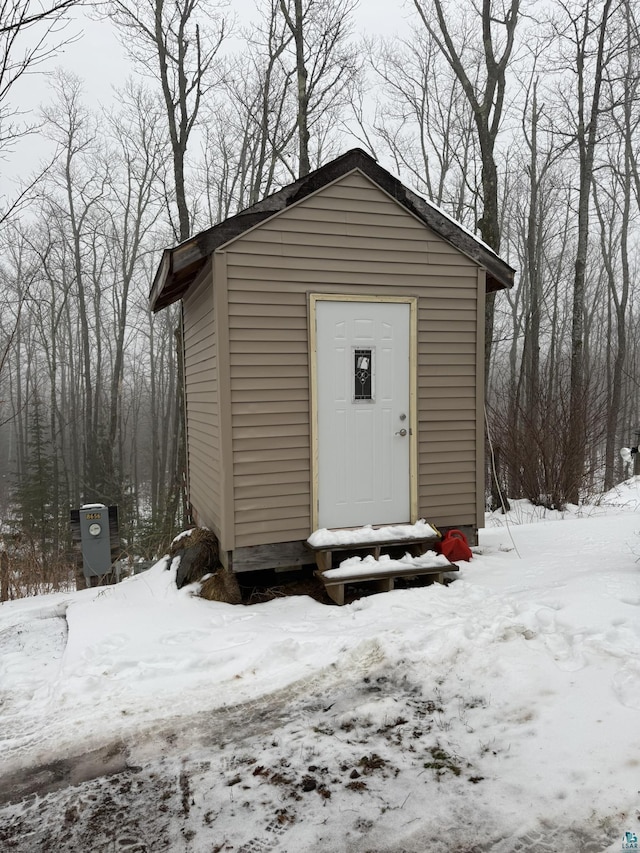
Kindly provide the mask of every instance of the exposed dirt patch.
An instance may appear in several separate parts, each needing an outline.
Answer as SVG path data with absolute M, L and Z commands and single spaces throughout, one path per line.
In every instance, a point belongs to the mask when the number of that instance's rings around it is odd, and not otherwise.
M 305 568 L 298 571 L 287 573 L 266 572 L 241 574 L 237 576 L 239 581 L 244 603 L 249 605 L 261 603 L 288 596 L 308 596 L 323 604 L 334 604 L 327 594 L 324 585 L 313 573 L 313 568 Z
M 41 796 L 100 777 L 107 777 L 128 770 L 136 771 L 140 769 L 128 766 L 127 750 L 124 744 L 116 743 L 100 749 L 91 751 L 73 758 L 57 760 L 31 768 L 18 770 L 3 776 L 0 780 L 0 804 L 18 802 L 33 794 Z

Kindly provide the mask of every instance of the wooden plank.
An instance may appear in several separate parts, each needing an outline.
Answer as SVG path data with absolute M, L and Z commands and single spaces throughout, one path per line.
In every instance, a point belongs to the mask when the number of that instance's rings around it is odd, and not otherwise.
M 450 447 L 458 447 L 458 442 L 467 441 L 472 441 L 475 448 L 476 437 L 474 424 L 470 424 L 467 428 L 454 427 L 449 428 L 443 427 L 442 422 L 421 422 L 419 426 L 420 434 L 421 439 L 428 442 L 435 441 L 448 441 Z M 436 436 L 431 434 L 436 432 Z
M 281 329 L 273 328 L 269 327 L 265 328 L 252 328 L 234 327 L 230 332 L 231 343 L 249 341 L 255 342 L 257 341 L 280 342 L 284 337 Z M 307 347 L 307 329 L 305 324 L 305 328 L 287 329 L 286 337 L 289 342 L 294 341 L 303 342 Z M 269 347 L 270 351 L 278 351 L 270 345 Z
M 248 525 L 254 524 L 262 524 L 275 522 L 280 526 L 283 522 L 288 524 L 295 520 L 303 519 L 306 521 L 309 517 L 309 506 L 296 502 L 292 502 L 290 499 L 288 507 L 263 505 L 253 513 Z M 296 520 L 293 525 L 297 527 L 302 526 Z
M 419 327 L 424 340 L 437 340 L 437 336 L 443 334 L 443 329 L 447 329 L 447 336 L 450 341 L 454 335 L 463 337 L 466 339 L 476 340 L 476 325 L 475 320 L 466 319 L 464 320 L 456 314 L 447 318 L 447 322 L 443 322 L 442 315 L 438 318 L 431 314 L 423 320 L 419 322 Z M 421 352 L 420 342 L 417 351 Z
M 300 446 L 284 445 L 280 447 L 265 447 L 264 443 L 260 448 L 248 449 L 241 447 L 234 447 L 234 461 L 237 467 L 240 463 L 246 466 L 262 466 L 267 462 L 278 462 L 282 464 L 296 463 L 296 467 L 309 466 L 310 453 L 308 440 Z
M 406 572 L 399 570 L 386 574 L 358 575 L 333 580 L 327 577 L 321 569 L 315 573 L 322 581 L 329 596 L 334 602 L 340 606 L 344 605 L 346 586 L 363 583 L 373 583 L 378 592 L 388 592 L 394 589 L 395 580 L 400 577 L 411 577 L 430 576 L 438 583 L 443 583 L 443 574 L 458 571 L 459 567 L 453 564 L 446 566 L 429 569 L 408 569 Z
M 292 489 L 287 489 L 284 495 L 281 489 L 274 494 L 270 495 L 265 494 L 265 490 L 261 489 L 259 493 L 244 488 L 243 493 L 246 497 L 241 497 L 236 489 L 235 498 L 236 511 L 241 512 L 250 512 L 259 515 L 262 509 L 266 509 L 271 510 L 279 508 L 281 513 L 283 508 L 288 508 L 294 505 L 299 506 L 306 505 L 308 512 L 308 500 L 305 500 L 298 495 L 292 494 Z M 306 492 L 308 495 L 308 488 Z
M 229 254 L 240 254 L 261 252 L 271 247 L 275 250 L 280 247 L 288 255 L 294 255 L 299 251 L 304 252 L 308 247 L 312 250 L 327 250 L 344 246 L 344 240 L 337 238 L 336 231 L 323 223 L 322 229 L 314 229 L 305 221 L 301 227 L 279 231 L 261 228 L 254 231 L 237 241 L 228 250 Z M 395 228 L 392 232 L 385 232 L 389 241 L 393 246 L 394 251 L 405 254 L 423 256 L 425 252 L 432 250 L 433 232 L 417 230 L 402 232 Z M 363 229 L 359 234 L 353 234 L 349 244 L 356 251 L 365 252 L 370 249 L 375 250 L 380 248 L 380 238 Z M 338 223 L 338 228 L 345 227 L 343 223 Z
M 470 492 L 475 490 L 476 476 L 475 470 L 462 472 L 455 472 L 450 470 L 446 470 L 437 472 L 424 465 L 419 465 L 419 471 L 421 480 L 430 483 L 436 492 L 435 482 L 446 483 L 453 490 L 449 493 L 457 494 L 468 489 Z M 423 493 L 428 494 L 428 489 L 423 489 Z
M 422 364 L 419 369 L 418 376 L 419 401 L 427 400 L 431 392 L 437 395 L 442 387 L 468 389 L 470 388 L 475 390 L 475 377 L 470 374 L 458 377 L 453 385 L 451 379 L 444 374 L 436 375 L 425 375 L 422 371 Z
M 475 412 L 469 408 L 464 408 L 459 410 L 442 408 L 436 408 L 426 411 L 422 414 L 419 420 L 419 428 L 434 429 L 447 429 L 451 428 L 462 429 L 468 429 L 475 428 L 476 423 Z
M 267 428 L 259 425 L 243 429 L 241 438 L 238 434 L 241 430 L 237 429 L 234 433 L 233 444 L 234 451 L 245 456 L 249 453 L 278 453 L 291 451 L 299 455 L 301 450 L 305 450 L 308 456 L 310 442 L 308 428 L 306 428 L 298 434 L 289 432 L 281 429 L 266 442 L 264 439 Z
M 449 527 L 461 527 L 468 524 L 475 525 L 476 516 L 475 495 L 461 496 L 450 495 L 446 497 L 430 493 L 425 496 L 421 496 L 420 512 L 430 518 L 438 528 Z
M 309 421 L 308 406 L 301 404 L 298 400 L 278 403 L 255 403 L 236 404 L 233 419 L 234 427 L 253 426 L 257 424 L 263 426 L 282 424 L 284 417 L 287 423 L 296 423 L 308 425 Z
M 218 385 L 217 376 L 214 371 L 208 370 L 196 369 L 192 366 L 186 373 L 188 381 L 188 389 L 192 388 L 198 390 L 206 389 L 208 393 L 214 396 L 217 392 Z
M 267 483 L 261 482 L 258 488 L 255 484 L 247 485 L 236 485 L 234 492 L 236 504 L 240 507 L 243 502 L 253 500 L 258 496 L 262 499 L 268 499 L 272 497 L 284 500 L 294 500 L 299 503 L 309 504 L 310 492 L 308 480 L 288 481 L 284 490 L 282 482 L 278 479 Z
M 379 240 L 360 240 L 348 242 L 334 238 L 321 237 L 320 239 L 310 239 L 303 242 L 298 240 L 283 243 L 279 241 L 267 240 L 261 242 L 255 241 L 244 241 L 234 247 L 233 263 L 239 265 L 252 265 L 256 257 L 267 258 L 271 266 L 277 258 L 285 257 L 306 261 L 324 262 L 329 251 L 333 260 L 358 261 L 368 264 L 378 259 L 382 262 L 389 263 L 389 249 L 393 248 L 394 254 L 401 255 L 412 262 L 424 266 L 428 265 L 430 258 L 434 253 L 429 251 L 429 247 L 426 241 L 405 241 L 405 249 L 398 251 L 395 239 L 391 248 L 384 248 Z
M 294 340 L 289 334 L 285 337 L 281 336 L 269 341 L 268 351 L 270 354 L 279 355 L 286 357 L 307 359 L 308 353 L 308 345 L 306 335 L 302 338 L 297 335 Z M 233 362 L 241 354 L 250 358 L 265 351 L 263 340 L 248 339 L 244 337 L 235 339 L 230 342 L 230 351 Z
M 217 482 L 219 475 L 219 467 L 217 461 L 217 454 L 211 453 L 196 445 L 190 443 L 189 448 L 189 456 L 191 461 L 197 463 L 193 468 L 192 472 L 195 478 L 199 478 L 204 482 L 211 481 L 212 485 Z
M 294 403 L 281 404 L 283 408 L 279 408 L 255 407 L 249 412 L 245 411 L 239 412 L 237 407 L 232 418 L 234 428 L 259 426 L 263 427 L 270 426 L 277 426 L 285 421 L 290 424 L 302 424 L 309 427 L 309 407 L 302 407 Z
M 351 551 L 371 551 L 379 546 L 385 548 L 409 545 L 424 546 L 437 543 L 441 537 L 435 535 L 434 536 L 416 537 L 402 537 L 392 540 L 383 537 L 379 539 L 372 537 L 366 542 L 355 541 L 351 543 L 346 543 L 329 547 L 325 545 L 314 546 L 310 544 L 307 545 L 311 550 L 330 551 L 334 552 Z
M 236 537 L 237 547 L 244 547 L 290 541 L 304 541 L 310 532 L 310 519 L 300 519 L 297 528 L 290 524 L 277 523 L 268 521 L 258 521 L 247 524 L 240 522 L 236 524 Z
M 243 379 L 236 378 L 233 382 L 233 390 L 232 395 L 235 396 L 235 391 L 256 391 L 263 392 L 271 390 L 276 391 L 296 389 L 299 392 L 306 390 L 306 384 L 302 387 L 299 378 L 295 377 L 272 376 L 261 380 L 256 380 L 255 378 Z
M 308 425 L 298 422 L 289 422 L 286 415 L 280 418 L 280 421 L 269 426 L 262 424 L 258 427 L 266 440 L 262 443 L 265 449 L 269 447 L 271 438 L 281 438 L 286 436 L 301 437 L 308 438 Z M 253 426 L 245 427 L 236 426 L 234 433 L 234 441 L 246 438 L 255 438 L 255 430 Z
M 216 384 L 211 385 L 208 379 L 204 379 L 206 380 L 194 382 L 192 387 L 188 386 L 187 395 L 187 399 L 189 402 L 189 407 L 193 406 L 195 411 L 206 412 L 215 412 L 218 407 L 217 403 L 218 399 L 218 388 Z
M 208 500 L 211 496 L 218 497 L 220 493 L 219 484 L 219 478 L 215 469 L 207 470 L 203 465 L 198 465 L 196 470 L 192 471 L 192 479 L 191 484 L 192 488 L 199 488 Z
M 276 407 L 282 402 L 301 401 L 308 403 L 309 398 L 308 389 L 304 388 L 293 388 L 274 390 L 275 389 L 256 388 L 248 390 L 234 390 L 233 395 L 233 403 L 234 407 L 239 403 L 249 403 L 256 404 L 265 403 L 270 404 Z
M 237 573 L 269 569 L 274 569 L 305 566 L 312 562 L 311 556 L 302 541 L 296 541 L 273 544 L 240 547 L 233 550 L 231 558 L 232 570 Z
M 203 332 L 202 335 L 189 338 L 185 338 L 185 351 L 188 362 L 201 362 L 206 360 L 215 364 L 217 357 L 217 353 L 213 336 L 208 332 Z
M 467 407 L 475 413 L 475 389 L 473 383 L 469 382 L 464 382 L 459 385 L 444 384 L 437 389 L 437 393 L 429 393 L 429 387 L 426 383 L 421 387 L 427 389 L 423 397 L 419 401 L 419 411 L 424 412 L 426 415 L 431 409 L 431 405 L 437 403 L 444 407 L 455 400 L 460 400 L 460 408 Z
M 212 391 L 205 388 L 203 391 L 202 385 L 198 388 L 189 388 L 187 392 L 187 398 L 189 402 L 189 405 L 201 403 L 202 404 L 206 404 L 210 403 L 215 399 Z
M 215 428 L 211 423 L 205 422 L 204 423 L 196 421 L 191 412 L 188 419 L 188 425 L 190 442 L 195 445 L 206 448 L 207 452 L 218 450 L 218 437 L 219 431 L 216 424 Z
M 448 454 L 443 452 L 435 453 L 430 456 L 425 457 L 426 461 L 420 463 L 420 477 L 431 478 L 440 474 L 450 475 L 465 474 L 471 474 L 475 476 L 476 471 L 474 459 L 469 456 L 462 458 L 453 448 Z
M 230 334 L 235 337 L 235 330 L 248 329 L 255 330 L 264 329 L 275 330 L 280 336 L 284 335 L 288 335 L 290 330 L 303 330 L 306 335 L 307 323 L 306 315 L 297 313 L 295 316 L 262 316 L 259 311 L 248 311 L 229 317 L 229 324 Z
M 297 377 L 301 377 L 306 380 L 308 376 L 308 367 L 306 363 L 298 363 L 291 361 L 278 364 L 262 364 L 240 365 L 232 364 L 231 369 L 231 374 L 232 380 L 253 379 L 259 381 L 272 378 L 276 373 L 278 377 L 284 377 L 288 378 Z
M 271 288 L 268 292 L 262 289 L 255 290 L 246 282 L 234 282 L 233 288 L 229 295 L 230 303 L 235 311 L 240 310 L 240 305 L 279 305 L 293 307 L 301 307 L 306 310 L 307 301 L 305 292 L 293 290 L 283 290 Z
M 185 339 L 194 335 L 200 334 L 204 331 L 208 331 L 213 332 L 213 301 L 211 295 L 206 301 L 190 304 L 185 303 L 184 307 L 185 315 Z
M 475 340 L 459 340 L 454 337 L 448 336 L 445 340 L 436 342 L 429 337 L 422 341 L 419 350 L 420 354 L 427 360 L 434 354 L 440 356 L 448 353 L 455 354 L 469 354 L 476 355 L 476 349 Z
M 471 312 L 476 317 L 476 299 L 464 297 L 454 300 L 453 296 L 448 294 L 445 296 L 437 297 L 427 290 L 424 294 L 421 304 L 422 311 L 419 311 L 419 319 L 420 313 L 424 314 L 423 319 L 431 318 L 434 311 L 444 311 L 451 317 L 452 325 L 456 322 L 458 317 L 464 320 L 464 315 L 460 314 L 461 311 Z M 452 293 L 455 292 L 455 288 L 451 288 Z
M 393 287 L 396 293 L 399 288 L 414 287 L 424 295 L 430 278 L 459 280 L 465 288 L 472 280 L 465 267 L 442 264 L 438 265 L 429 265 L 428 270 L 420 265 L 412 265 L 400 262 L 395 263 L 390 260 L 388 264 L 375 264 L 365 265 L 356 262 L 332 263 L 326 267 L 322 264 L 281 264 L 272 268 L 263 264 L 252 266 L 237 266 L 229 271 L 237 288 L 237 281 L 248 282 L 250 287 L 255 287 L 254 282 L 269 282 L 274 287 L 284 282 L 295 283 L 301 285 L 313 285 L 324 290 L 323 284 L 338 284 L 343 290 L 345 287 L 362 286 L 370 288 Z
M 308 428 L 302 434 L 287 434 L 275 436 L 265 443 L 264 429 L 258 427 L 250 429 L 242 439 L 234 437 L 233 444 L 233 450 L 237 461 L 259 461 L 263 459 L 279 458 L 284 459 L 298 457 L 308 459 L 309 455 L 310 442 Z
M 215 402 L 215 397 L 213 396 L 208 400 L 194 401 L 188 398 L 189 402 L 187 416 L 189 420 L 193 420 L 208 429 L 212 427 L 217 429 L 218 425 L 218 407 Z
M 381 226 L 388 228 L 396 227 L 405 230 L 413 229 L 422 233 L 424 226 L 398 205 L 392 205 L 367 213 L 366 205 L 359 205 L 357 210 L 352 204 L 339 211 L 333 204 L 322 205 L 322 193 L 307 199 L 302 203 L 281 212 L 279 216 L 264 223 L 261 227 L 274 231 L 284 231 L 297 230 L 305 223 L 314 224 L 319 231 L 324 225 L 331 226 L 338 224 L 368 224 L 372 227 Z
M 239 251 L 237 246 L 230 259 L 234 279 L 242 279 L 239 269 L 265 266 L 270 268 L 307 269 L 322 267 L 329 270 L 348 269 L 357 264 L 362 267 L 373 267 L 379 264 L 384 268 L 394 263 L 399 265 L 401 275 L 407 272 L 423 275 L 438 275 L 431 270 L 442 266 L 459 268 L 470 292 L 477 287 L 476 265 L 461 253 L 449 253 L 430 250 L 426 243 L 414 244 L 413 251 L 397 251 L 394 239 L 378 240 L 375 247 L 359 247 L 358 242 L 335 239 L 329 247 L 298 242 L 284 250 L 280 243 L 245 244 L 254 251 Z M 237 285 L 234 280 L 234 290 Z
M 313 282 L 313 289 L 323 293 L 333 293 L 340 294 L 358 292 L 380 295 L 387 295 L 392 296 L 398 294 L 398 284 L 387 276 L 382 283 L 377 283 L 374 288 L 368 280 L 365 286 L 354 284 L 358 289 L 346 291 L 344 282 L 340 280 L 335 276 L 330 277 L 326 276 Z M 306 282 L 294 279 L 268 280 L 261 278 L 254 278 L 249 281 L 234 281 L 235 287 L 252 292 L 269 294 L 275 291 L 298 294 L 306 294 L 311 286 Z M 440 279 L 431 277 L 426 273 L 416 282 L 402 281 L 402 295 L 422 297 L 430 282 L 442 284 Z
M 295 304 L 290 304 L 276 303 L 272 300 L 267 301 L 266 300 L 256 300 L 252 302 L 246 301 L 247 302 L 240 301 L 229 305 L 229 312 L 230 318 L 256 316 L 273 317 L 277 323 L 284 318 L 306 316 L 306 304 L 300 300 Z
M 383 567 L 378 572 L 374 569 L 369 573 L 363 573 L 359 574 L 355 572 L 351 575 L 346 575 L 335 578 L 327 577 L 324 573 L 322 577 L 323 582 L 326 586 L 371 581 L 385 578 L 416 577 L 428 575 L 440 575 L 444 573 L 459 571 L 459 567 L 454 564 L 448 564 L 435 567 L 421 568 L 415 567 L 397 568 L 385 570 Z
M 307 353 L 299 354 L 292 358 L 290 353 L 286 352 L 284 353 L 279 351 L 275 352 L 269 347 L 267 351 L 263 346 L 263 351 L 250 353 L 246 351 L 233 353 L 231 361 L 231 370 L 237 372 L 241 369 L 252 369 L 258 367 L 265 372 L 269 368 L 286 368 L 293 365 L 297 369 L 308 370 L 308 362 Z
M 308 458 L 297 458 L 289 459 L 285 467 L 282 458 L 270 461 L 248 462 L 239 461 L 236 457 L 234 464 L 234 476 L 236 485 L 247 485 L 252 482 L 258 482 L 255 475 L 274 475 L 279 478 L 283 485 L 288 482 L 287 478 L 296 474 L 295 480 L 299 481 L 304 478 L 308 481 L 310 476 Z
M 418 378 L 420 388 L 420 380 L 426 379 L 425 386 L 430 378 L 442 376 L 457 377 L 471 376 L 475 382 L 475 363 L 451 364 L 436 364 L 432 362 L 427 365 L 423 365 Z

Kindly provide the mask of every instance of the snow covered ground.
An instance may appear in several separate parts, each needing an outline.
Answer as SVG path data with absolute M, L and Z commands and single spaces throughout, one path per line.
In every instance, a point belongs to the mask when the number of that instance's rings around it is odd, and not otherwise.
M 116 587 L 13 601 L 0 607 L 0 850 L 4 851 L 173 851 L 253 853 L 416 853 L 510 851 L 562 853 L 631 850 L 640 829 L 640 485 L 632 480 L 595 506 L 558 514 L 516 503 L 509 517 L 489 516 L 473 561 L 462 564 L 454 583 L 373 595 L 339 609 L 299 596 L 246 607 L 209 603 L 174 585 L 175 570 L 164 562 Z

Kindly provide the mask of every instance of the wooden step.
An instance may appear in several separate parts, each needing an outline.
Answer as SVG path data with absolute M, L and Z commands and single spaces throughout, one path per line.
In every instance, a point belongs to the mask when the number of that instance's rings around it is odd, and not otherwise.
M 420 556 L 431 547 L 435 547 L 439 540 L 436 536 L 422 539 L 407 539 L 389 540 L 379 543 L 357 543 L 349 545 L 341 545 L 329 548 L 324 547 L 312 548 L 315 552 L 316 563 L 320 571 L 330 570 L 333 566 L 334 554 L 349 554 L 360 553 L 373 556 L 377 561 L 385 549 L 402 547 L 413 556 Z
M 347 561 L 338 567 L 315 571 L 316 575 L 323 583 L 330 598 L 338 605 L 343 605 L 345 601 L 345 586 L 352 584 L 373 583 L 377 592 L 386 592 L 394 590 L 396 578 L 416 578 L 422 576 L 431 576 L 435 582 L 442 583 L 444 574 L 459 571 L 459 567 L 455 564 L 442 561 L 429 565 L 419 565 L 419 557 L 415 563 L 411 560 L 380 560 L 376 559 L 370 561 L 366 560 L 351 564 Z
M 389 525 L 378 528 L 369 527 L 326 531 L 317 531 L 308 538 L 306 545 L 316 553 L 316 563 L 320 571 L 330 570 L 333 565 L 333 554 L 338 553 L 352 554 L 361 552 L 378 559 L 385 548 L 403 547 L 413 556 L 418 556 L 436 545 L 441 538 L 438 530 L 422 520 L 414 525 Z

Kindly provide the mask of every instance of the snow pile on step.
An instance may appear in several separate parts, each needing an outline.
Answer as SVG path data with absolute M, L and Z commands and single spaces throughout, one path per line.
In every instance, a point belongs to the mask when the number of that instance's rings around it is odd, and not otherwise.
M 388 555 L 381 555 L 378 561 L 371 555 L 362 558 L 355 556 L 342 561 L 338 568 L 326 570 L 323 574 L 326 579 L 338 580 L 342 578 L 353 578 L 361 575 L 369 577 L 378 574 L 382 576 L 387 576 L 399 570 L 404 574 L 408 570 L 413 569 L 420 570 L 432 568 L 445 568 L 451 565 L 447 558 L 431 550 L 416 558 L 406 553 L 403 559 L 393 559 Z
M 324 528 L 316 530 L 308 537 L 307 542 L 313 548 L 323 548 L 330 549 L 342 546 L 374 544 L 382 544 L 386 542 L 396 542 L 402 540 L 419 540 L 427 538 L 440 538 L 437 530 L 423 519 L 411 525 L 393 525 L 375 528 L 370 525 L 351 529 L 328 530 Z

